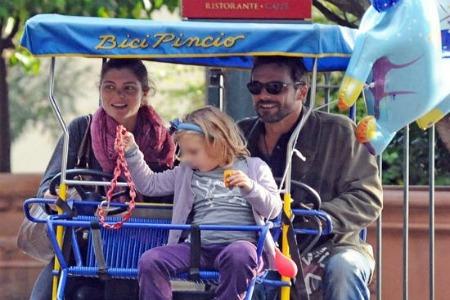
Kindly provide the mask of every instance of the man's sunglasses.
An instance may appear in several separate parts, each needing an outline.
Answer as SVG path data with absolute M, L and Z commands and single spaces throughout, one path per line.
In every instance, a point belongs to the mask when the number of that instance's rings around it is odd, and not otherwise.
M 248 83 L 247 82 L 247 87 L 250 93 L 254 95 L 259 95 L 262 91 L 263 87 L 269 94 L 276 95 L 277 95 L 281 93 L 286 86 L 293 84 L 295 89 L 299 86 L 304 84 L 304 82 L 287 83 L 279 81 L 273 81 L 265 83 L 264 83 L 257 81 L 252 81 Z

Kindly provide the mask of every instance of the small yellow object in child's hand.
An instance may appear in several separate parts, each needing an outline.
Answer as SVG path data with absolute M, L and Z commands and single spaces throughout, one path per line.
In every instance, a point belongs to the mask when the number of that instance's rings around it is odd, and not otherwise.
M 229 177 L 233 174 L 233 170 L 229 169 L 225 169 L 227 170 L 224 170 L 224 181 L 225 187 L 229 188 L 230 187 L 229 184 Z

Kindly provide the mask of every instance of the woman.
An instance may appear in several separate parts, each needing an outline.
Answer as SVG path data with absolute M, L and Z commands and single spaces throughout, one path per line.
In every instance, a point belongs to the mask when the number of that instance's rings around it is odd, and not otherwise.
M 112 173 L 114 168 L 117 155 L 114 149 L 114 142 L 117 124 L 125 125 L 126 129 L 134 134 L 138 145 L 143 150 L 146 163 L 153 169 L 161 171 L 173 167 L 175 146 L 161 119 L 152 107 L 148 104 L 147 100 L 154 90 L 152 83 L 149 79 L 147 71 L 142 61 L 133 59 L 111 59 L 102 66 L 99 89 L 101 102 L 101 106 L 93 116 L 80 116 L 69 124 L 69 152 L 67 168 L 82 167 Z M 114 287 L 105 288 L 105 282 L 93 279 L 76 279 L 70 281 L 66 289 L 69 299 L 111 299 L 112 295 L 105 295 L 105 291 L 112 290 L 116 299 L 121 297 L 129 299 L 131 295 L 137 293 L 137 286 L 135 282 L 119 281 L 113 281 Z M 37 195 L 39 197 L 55 197 L 48 190 L 51 179 L 60 172 L 63 146 L 63 141 L 61 138 L 58 143 L 43 177 Z M 53 265 L 52 261 L 39 275 L 32 292 L 31 299 L 50 299 L 51 293 L 51 272 Z M 120 283 L 121 287 L 117 288 Z

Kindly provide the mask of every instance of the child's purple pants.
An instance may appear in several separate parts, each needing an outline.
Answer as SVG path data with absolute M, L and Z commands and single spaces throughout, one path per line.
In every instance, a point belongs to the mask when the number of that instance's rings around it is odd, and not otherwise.
M 215 244 L 202 246 L 200 260 L 200 268 L 205 269 L 209 269 L 213 268 L 218 270 L 220 274 L 220 281 L 216 291 L 216 299 L 223 300 L 243 299 L 248 285 L 253 278 L 257 273 L 257 261 L 256 246 L 247 241 L 236 241 L 230 244 Z M 139 260 L 138 273 L 141 300 L 159 300 L 172 299 L 172 293 L 169 279 L 177 273 L 189 271 L 190 263 L 190 244 L 186 243 L 181 244 L 157 247 L 149 250 L 144 253 Z M 263 263 L 261 259 L 260 268 Z

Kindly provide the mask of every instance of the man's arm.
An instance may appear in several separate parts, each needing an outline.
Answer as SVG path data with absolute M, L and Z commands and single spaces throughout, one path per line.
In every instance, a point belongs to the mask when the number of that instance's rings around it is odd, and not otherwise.
M 338 176 L 337 189 L 338 196 L 322 204 L 322 209 L 328 213 L 332 219 L 334 232 L 339 233 L 358 232 L 377 219 L 381 212 L 383 206 L 382 195 L 382 188 L 378 172 L 378 168 L 375 156 L 371 155 L 364 146 L 357 141 L 354 135 L 354 127 L 349 125 L 349 128 L 344 128 L 338 138 L 339 150 L 338 156 L 340 163 L 340 176 Z

